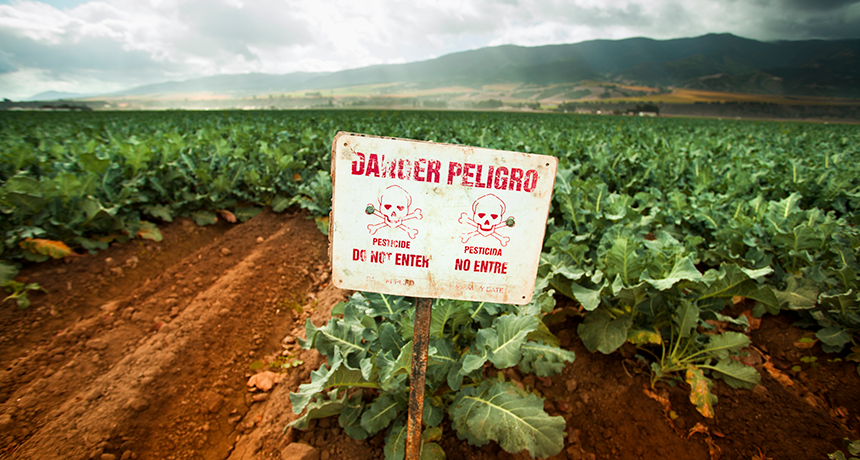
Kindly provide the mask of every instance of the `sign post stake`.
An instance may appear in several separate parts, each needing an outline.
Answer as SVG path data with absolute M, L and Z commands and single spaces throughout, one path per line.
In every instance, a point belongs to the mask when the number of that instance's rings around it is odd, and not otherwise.
M 432 309 L 432 299 L 426 298 L 417 298 L 414 321 L 413 346 L 411 374 L 411 387 L 409 395 L 406 443 L 406 460 L 419 460 L 421 450 L 421 440 L 427 360 Z

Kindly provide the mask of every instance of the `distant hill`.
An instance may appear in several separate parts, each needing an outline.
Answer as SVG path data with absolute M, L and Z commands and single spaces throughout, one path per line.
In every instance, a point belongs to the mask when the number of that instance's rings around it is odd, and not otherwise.
M 454 53 L 429 60 L 403 64 L 379 65 L 328 73 L 254 74 L 223 75 L 143 86 L 102 96 L 142 96 L 206 92 L 243 96 L 309 91 L 393 83 L 419 84 L 425 87 L 461 86 L 479 88 L 486 84 L 513 83 L 542 85 L 592 80 L 659 87 L 678 87 L 733 92 L 840 97 L 860 97 L 860 39 L 827 41 L 819 40 L 762 42 L 726 34 L 710 34 L 699 37 L 665 40 L 638 38 L 619 40 L 596 40 L 570 44 L 529 47 L 506 45 Z
M 24 101 L 53 101 L 65 99 L 72 99 L 79 98 L 88 97 L 88 95 L 79 93 L 74 93 L 51 91 L 45 91 L 24 99 Z

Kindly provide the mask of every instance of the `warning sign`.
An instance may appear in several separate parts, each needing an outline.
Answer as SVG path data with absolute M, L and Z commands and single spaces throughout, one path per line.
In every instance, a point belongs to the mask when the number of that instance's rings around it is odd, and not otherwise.
M 333 204 L 330 225 L 333 281 L 340 288 L 428 298 L 445 298 L 515 304 L 527 304 L 532 296 L 557 166 L 556 157 L 340 132 L 335 138 L 332 151 Z

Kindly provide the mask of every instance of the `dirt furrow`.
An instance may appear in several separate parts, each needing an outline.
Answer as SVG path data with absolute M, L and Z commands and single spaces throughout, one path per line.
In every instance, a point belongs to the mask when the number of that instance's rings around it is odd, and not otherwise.
M 232 230 L 174 264 L 156 278 L 103 305 L 97 314 L 69 326 L 12 367 L 44 369 L 41 376 L 18 380 L 18 387 L 3 405 L 3 422 L 13 437 L 4 439 L 8 458 L 127 458 L 226 458 L 238 435 L 255 427 L 242 419 L 256 401 L 243 389 L 251 363 L 265 355 L 281 352 L 280 340 L 293 331 L 295 322 L 308 315 L 301 308 L 309 305 L 308 291 L 324 283 L 326 242 L 311 223 L 299 216 L 287 217 L 266 213 Z M 10 381 L 16 378 L 15 372 L 7 372 Z

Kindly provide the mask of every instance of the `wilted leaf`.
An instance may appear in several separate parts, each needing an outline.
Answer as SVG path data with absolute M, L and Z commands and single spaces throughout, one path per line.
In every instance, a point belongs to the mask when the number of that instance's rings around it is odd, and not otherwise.
M 151 240 L 158 242 L 162 241 L 163 237 L 161 233 L 155 224 L 147 221 L 141 221 L 141 226 L 137 233 L 138 237 Z
M 72 250 L 66 244 L 61 241 L 57 241 L 45 239 L 40 239 L 26 238 L 25 240 L 20 242 L 19 246 L 23 249 L 27 250 L 34 254 L 39 254 L 49 256 L 56 259 L 61 259 L 71 254 Z
M 238 222 L 236 217 L 233 213 L 228 210 L 217 210 L 218 214 L 225 220 L 230 223 L 234 223 Z
M 651 331 L 639 329 L 628 329 L 627 341 L 638 346 L 649 344 L 658 344 L 662 343 L 662 338 L 660 334 L 654 331 Z
M 696 406 L 698 411 L 705 417 L 710 418 L 714 417 L 713 405 L 717 403 L 717 396 L 712 394 L 710 390 L 712 382 L 704 376 L 702 370 L 692 365 L 687 366 L 685 380 L 690 386 L 690 401 Z

